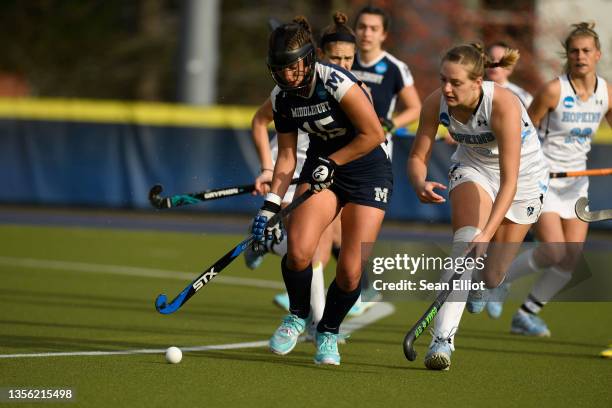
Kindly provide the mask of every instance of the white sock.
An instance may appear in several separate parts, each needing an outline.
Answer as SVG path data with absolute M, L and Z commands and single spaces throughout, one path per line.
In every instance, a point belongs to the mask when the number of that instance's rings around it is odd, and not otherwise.
M 550 266 L 552 267 L 545 268 L 543 274 L 538 279 L 532 288 L 531 295 L 541 303 L 545 304 L 551 300 L 571 279 L 572 275 L 571 271 L 562 269 L 558 266 Z
M 468 290 L 452 292 L 449 298 L 453 300 L 452 302 L 445 302 L 441 308 L 434 321 L 433 336 L 445 338 L 449 337 L 454 345 L 454 336 L 457 330 L 467 300 Z M 481 231 L 477 227 L 467 226 L 461 228 L 455 232 L 450 257 L 456 258 L 462 255 L 465 251 L 469 242 Z M 454 270 L 446 270 L 442 273 L 441 282 L 447 282 L 454 273 Z M 472 270 L 466 269 L 461 278 L 463 280 L 471 280 Z
M 536 264 L 534 258 L 533 259 L 534 249 L 532 248 L 523 252 L 518 256 L 514 260 L 511 264 L 506 274 L 506 281 L 511 282 L 529 274 L 536 273 L 540 270 Z
M 325 291 L 323 271 L 323 266 L 321 262 L 319 262 L 312 268 L 311 294 L 310 301 L 313 324 L 316 325 L 321 320 L 325 305 Z

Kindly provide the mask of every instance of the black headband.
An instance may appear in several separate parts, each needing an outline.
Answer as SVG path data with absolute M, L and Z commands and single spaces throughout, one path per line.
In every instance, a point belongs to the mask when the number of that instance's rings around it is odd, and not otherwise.
M 346 42 L 356 44 L 355 36 L 351 34 L 342 32 L 336 32 L 334 33 L 325 34 L 320 41 L 320 47 L 323 48 L 327 44 L 331 42 Z

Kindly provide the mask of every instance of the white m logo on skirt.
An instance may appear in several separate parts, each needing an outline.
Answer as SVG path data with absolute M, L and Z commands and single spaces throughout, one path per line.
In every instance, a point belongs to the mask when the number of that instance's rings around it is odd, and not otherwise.
M 388 188 L 384 188 L 376 187 L 374 188 L 375 192 L 375 201 L 377 201 L 387 203 L 388 195 Z

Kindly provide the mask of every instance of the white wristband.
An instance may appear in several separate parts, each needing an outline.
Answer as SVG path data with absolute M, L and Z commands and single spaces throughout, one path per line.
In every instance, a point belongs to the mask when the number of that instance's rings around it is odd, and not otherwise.
M 269 201 L 280 206 L 282 201 L 281 197 L 274 193 L 270 192 L 265 196 L 265 201 Z

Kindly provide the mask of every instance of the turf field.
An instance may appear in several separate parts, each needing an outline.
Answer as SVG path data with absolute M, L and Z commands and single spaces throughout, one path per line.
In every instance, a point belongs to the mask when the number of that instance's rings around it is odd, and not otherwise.
M 163 291 L 171 297 L 242 238 L 237 235 L 213 235 L 172 232 L 0 225 L 0 387 L 37 388 L 68 387 L 76 391 L 76 402 L 66 405 L 91 407 L 212 406 L 308 406 L 452 406 L 612 406 L 612 362 L 597 358 L 598 352 L 612 340 L 612 303 L 562 303 L 550 305 L 542 312 L 554 336 L 549 339 L 529 339 L 508 334 L 509 322 L 516 304 L 508 306 L 500 321 L 465 313 L 450 372 L 428 372 L 421 363 L 428 341 L 418 340 L 419 359 L 411 364 L 404 359 L 401 344 L 405 331 L 424 310 L 425 303 L 397 302 L 394 313 L 383 315 L 390 310 L 379 305 L 358 321 L 347 345 L 341 348 L 342 365 L 338 367 L 317 367 L 312 361 L 314 350 L 312 344 L 301 343 L 288 357 L 273 356 L 263 345 L 280 321 L 281 313 L 270 301 L 281 285 L 277 258 L 269 257 L 258 271 L 248 271 L 240 258 L 175 314 L 163 316 L 155 312 L 152 301 Z M 161 351 L 169 346 L 200 347 L 199 351 L 185 352 L 181 364 L 168 365 Z

